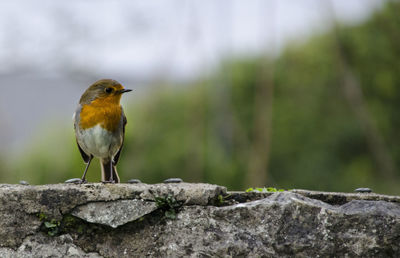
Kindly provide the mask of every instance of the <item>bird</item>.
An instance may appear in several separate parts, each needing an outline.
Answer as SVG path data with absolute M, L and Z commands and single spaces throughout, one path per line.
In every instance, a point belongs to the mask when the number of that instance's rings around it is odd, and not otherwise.
M 86 165 L 83 175 L 78 183 L 87 183 L 86 178 L 86 174 L 91 162 L 94 157 L 98 158 L 100 162 L 102 175 L 100 180 L 104 183 L 119 183 L 120 179 L 116 167 L 119 160 L 124 142 L 125 127 L 127 123 L 127 120 L 120 102 L 122 94 L 132 91 L 131 89 L 125 89 L 120 83 L 115 80 L 109 79 L 102 79 L 95 82 L 82 94 L 77 108 L 73 116 L 75 135 L 79 151 Z

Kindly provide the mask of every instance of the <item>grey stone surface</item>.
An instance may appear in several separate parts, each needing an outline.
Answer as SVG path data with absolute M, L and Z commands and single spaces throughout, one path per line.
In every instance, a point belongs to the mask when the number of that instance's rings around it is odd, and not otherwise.
M 368 188 L 357 188 L 353 191 L 355 192 L 362 193 L 371 193 L 372 191 L 372 189 Z
M 142 231 L 143 240 L 129 234 L 121 236 L 124 241 L 120 244 L 127 247 L 129 242 L 138 247 L 137 252 L 141 254 L 147 253 L 151 256 L 195 256 L 199 255 L 228 257 L 245 256 L 257 257 L 262 256 L 271 257 L 284 256 L 313 257 L 343 256 L 356 257 L 395 257 L 400 255 L 400 207 L 398 203 L 391 203 L 379 201 L 353 201 L 341 206 L 333 206 L 317 200 L 307 198 L 300 195 L 288 192 L 272 194 L 268 197 L 260 200 L 223 207 L 205 207 L 193 206 L 185 207 L 178 215 L 177 220 L 167 221 L 164 225 L 150 226 Z M 107 256 L 119 256 L 119 252 L 110 252 L 106 247 L 101 251 Z M 152 246 L 153 241 L 157 247 Z
M 36 234 L 35 236 L 31 236 L 26 238 L 18 249 L 14 250 L 10 248 L 0 248 L 0 257 L 5 258 L 13 258 L 17 257 L 21 258 L 42 257 L 84 257 L 93 258 L 102 257 L 96 253 L 85 253 L 81 248 L 77 246 L 73 243 L 73 239 L 68 234 L 57 237 L 50 237 L 43 234 Z
M 150 213 L 157 209 L 157 206 L 155 202 L 152 202 L 140 200 L 117 200 L 119 201 L 107 202 L 93 202 L 83 205 L 79 206 L 73 210 L 71 214 L 84 220 L 93 223 L 97 223 L 113 227 L 114 228 L 127 223 L 133 221 Z
M 141 180 L 137 179 L 131 179 L 126 182 L 132 184 L 137 184 L 142 183 Z
M 37 186 L 7 185 L 0 185 L 0 257 L 144 257 L 200 257 L 204 256 L 219 257 L 245 256 L 256 257 L 331 257 L 400 257 L 400 197 L 381 195 L 373 193 L 332 193 L 298 190 L 275 193 L 258 193 L 226 192 L 226 188 L 213 185 L 180 183 L 151 185 L 143 184 L 87 184 L 83 185 L 65 184 Z M 165 201 L 163 207 L 156 207 L 161 197 Z M 182 204 L 180 208 L 173 205 L 177 203 Z
M 20 183 L 18 184 L 24 185 L 28 185 L 30 184 L 26 181 L 22 180 L 18 182 Z
M 180 183 L 184 181 L 180 178 L 169 178 L 163 181 L 165 183 Z
M 107 184 L 98 183 L 94 184 L 60 184 L 35 186 L 29 185 L 22 185 L 0 184 L 0 247 L 14 247 L 20 244 L 25 237 L 38 231 L 43 222 L 38 219 L 39 214 L 49 220 L 54 219 L 60 221 L 64 215 L 70 213 L 75 207 L 92 202 L 112 201 L 130 199 L 141 199 L 147 201 L 154 201 L 156 197 L 160 196 L 173 195 L 178 199 L 192 205 L 206 205 L 217 200 L 219 195 L 226 193 L 226 188 L 219 186 L 207 184 L 192 184 L 182 183 L 178 185 L 154 184 L 156 185 L 140 184 Z
M 392 202 L 400 203 L 400 196 L 393 196 L 385 195 L 374 193 L 351 193 L 331 192 L 311 191 L 309 190 L 295 189 L 290 191 L 313 199 L 317 199 L 325 202 L 330 204 L 339 205 L 347 203 L 353 200 L 379 201 Z

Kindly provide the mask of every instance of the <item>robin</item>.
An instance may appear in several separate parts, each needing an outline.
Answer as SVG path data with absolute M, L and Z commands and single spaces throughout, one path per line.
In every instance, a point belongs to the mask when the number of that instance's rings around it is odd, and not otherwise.
M 119 183 L 120 181 L 116 168 L 122 148 L 124 140 L 125 126 L 127 122 L 123 109 L 120 104 L 120 100 L 123 93 L 130 92 L 130 89 L 125 89 L 119 82 L 109 79 L 102 79 L 94 83 L 85 91 L 81 97 L 76 111 L 73 116 L 75 133 L 79 151 L 85 163 L 87 164 L 80 183 L 86 183 L 86 174 L 93 157 L 99 158 L 101 166 L 102 176 L 102 182 L 107 183 Z

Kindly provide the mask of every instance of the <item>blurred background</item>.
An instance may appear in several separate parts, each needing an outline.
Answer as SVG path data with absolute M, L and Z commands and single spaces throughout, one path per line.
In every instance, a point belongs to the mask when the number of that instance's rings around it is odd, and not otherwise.
M 271 186 L 285 189 L 300 188 L 329 191 L 351 191 L 359 187 L 370 187 L 377 193 L 400 194 L 400 17 L 400 1 L 364 0 L 309 0 L 287 1 L 269 0 L 227 1 L 130 1 L 126 0 L 106 1 L 42 1 L 17 0 L 0 2 L 0 183 L 17 183 L 23 179 L 32 184 L 59 183 L 69 178 L 81 176 L 85 166 L 76 147 L 73 129 L 72 115 L 83 91 L 97 79 L 112 78 L 135 91 L 124 96 L 122 101 L 128 120 L 125 145 L 118 168 L 122 182 L 135 177 L 146 183 L 156 183 L 170 177 L 179 177 L 188 182 L 204 182 L 225 185 L 230 190 L 244 190 L 249 187 Z M 95 161 L 88 172 L 88 180 L 100 181 L 100 167 Z

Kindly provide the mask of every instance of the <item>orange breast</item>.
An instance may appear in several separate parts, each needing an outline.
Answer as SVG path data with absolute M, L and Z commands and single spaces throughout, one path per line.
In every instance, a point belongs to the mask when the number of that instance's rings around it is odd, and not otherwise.
M 81 110 L 80 117 L 80 127 L 83 129 L 87 129 L 97 125 L 98 124 L 103 128 L 109 131 L 113 132 L 118 129 L 121 122 L 121 115 L 122 111 L 119 102 L 119 97 L 117 101 L 114 97 L 105 97 L 107 98 L 97 99 L 86 105 L 83 105 Z

